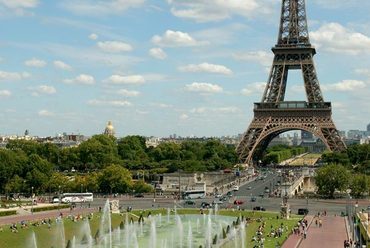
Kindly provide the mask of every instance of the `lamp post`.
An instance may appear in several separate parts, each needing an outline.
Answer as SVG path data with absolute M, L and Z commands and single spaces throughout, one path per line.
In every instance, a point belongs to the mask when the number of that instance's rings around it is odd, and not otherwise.
M 58 203 L 59 215 L 61 211 L 60 208 L 60 204 L 62 199 L 61 198 L 61 187 L 59 184 L 58 189 L 58 195 L 59 199 Z
M 82 199 L 84 199 L 82 195 L 81 196 L 80 200 L 81 199 L 81 207 L 82 209 L 82 204 L 83 200 Z M 83 184 L 79 185 L 81 186 L 81 190 L 80 188 L 81 192 L 82 193 L 83 188 Z
M 31 212 L 33 215 L 33 206 L 34 202 L 33 195 L 33 191 L 34 187 L 32 185 L 31 190 L 31 202 L 32 200 L 31 207 Z

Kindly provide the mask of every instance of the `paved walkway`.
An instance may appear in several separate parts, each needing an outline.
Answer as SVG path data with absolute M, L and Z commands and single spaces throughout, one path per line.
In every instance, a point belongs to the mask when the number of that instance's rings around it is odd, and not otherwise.
M 291 234 L 288 238 L 284 243 L 282 247 L 283 248 L 297 248 L 300 243 L 302 239 L 302 237 L 298 235 Z M 312 222 L 314 217 L 314 216 L 309 215 L 304 218 L 307 219 L 308 225 L 309 227 Z
M 307 216 L 306 219 L 308 220 L 309 226 L 307 233 L 307 238 L 305 239 L 301 236 L 293 235 L 295 234 L 290 235 L 288 239 L 284 243 L 282 247 L 285 248 L 310 248 L 314 247 L 327 248 L 343 247 L 344 240 L 348 238 L 347 233 L 345 219 L 339 216 L 331 216 L 321 217 L 322 222 L 322 226 L 321 228 L 315 225 L 315 218 L 312 216 Z
M 313 223 L 308 230 L 307 234 L 307 238 L 302 241 L 299 247 L 302 248 L 319 247 L 326 248 L 339 247 L 343 247 L 343 243 L 346 238 L 347 240 L 347 234 L 344 217 L 336 216 L 327 216 L 322 218 L 322 223 L 323 223 L 321 228 L 317 226 Z

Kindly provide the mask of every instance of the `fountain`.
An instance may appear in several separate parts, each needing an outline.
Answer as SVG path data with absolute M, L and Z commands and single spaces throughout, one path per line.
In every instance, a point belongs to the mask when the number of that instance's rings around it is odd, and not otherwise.
M 235 221 L 234 217 L 216 215 L 218 211 L 211 211 L 207 214 L 197 215 L 179 215 L 175 212 L 171 215 L 171 211 L 167 210 L 166 222 L 162 220 L 162 214 L 152 215 L 146 218 L 140 217 L 138 221 L 129 221 L 129 212 L 125 215 L 124 219 L 119 226 L 112 230 L 112 225 L 109 202 L 107 201 L 104 208 L 99 229 L 93 237 L 88 219 L 82 222 L 80 229 L 68 243 L 68 248 L 140 248 L 186 248 L 205 247 L 209 248 L 220 247 L 232 247 L 236 248 L 245 247 L 246 243 L 245 239 L 245 221 Z M 55 240 L 53 244 L 54 248 L 66 248 L 63 220 L 57 222 Z M 37 248 L 37 239 L 33 232 L 28 248 Z M 234 221 L 234 225 L 230 224 Z

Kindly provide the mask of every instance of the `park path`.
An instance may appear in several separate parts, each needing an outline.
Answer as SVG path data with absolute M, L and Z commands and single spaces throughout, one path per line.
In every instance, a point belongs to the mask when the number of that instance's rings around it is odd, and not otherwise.
M 54 210 L 41 212 L 37 212 L 32 214 L 24 215 L 14 215 L 10 216 L 0 217 L 0 226 L 8 224 L 17 223 L 21 221 L 32 221 L 45 219 L 52 218 L 56 218 L 61 214 L 59 213 L 63 213 L 63 216 L 74 215 L 85 214 L 98 211 L 97 209 L 89 208 L 75 208 L 71 210 L 68 208 L 69 209 Z
M 291 234 L 288 238 L 283 244 L 282 248 L 310 248 L 314 247 L 327 248 L 343 247 L 343 243 L 345 239 L 348 239 L 345 220 L 343 217 L 337 216 L 321 216 L 322 223 L 322 227 L 316 226 L 315 221 L 317 217 L 311 216 L 306 216 L 308 223 L 307 235 L 306 240 L 300 235 Z
M 307 238 L 302 240 L 302 241 L 298 247 L 301 248 L 306 248 L 319 247 L 326 248 L 343 247 L 343 242 L 348 238 L 347 236 L 346 225 L 344 217 L 336 216 L 321 216 L 322 222 L 322 227 L 316 226 L 313 222 L 308 230 L 307 234 Z

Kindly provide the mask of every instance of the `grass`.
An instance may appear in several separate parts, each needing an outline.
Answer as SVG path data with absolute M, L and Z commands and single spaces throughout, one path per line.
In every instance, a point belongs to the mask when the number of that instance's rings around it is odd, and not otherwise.
M 321 157 L 322 154 L 316 154 L 310 153 L 308 154 L 296 159 L 289 164 L 289 165 L 296 166 L 302 166 L 304 164 L 308 165 L 306 166 L 311 166 L 315 164 L 317 160 Z
M 259 225 L 265 222 L 266 228 L 265 227 L 266 232 L 269 232 L 272 225 L 275 229 L 283 223 L 283 225 L 288 227 L 288 231 L 283 234 L 280 238 L 276 239 L 266 237 L 264 248 L 275 248 L 277 243 L 282 244 L 287 237 L 293 227 L 301 217 L 294 216 L 289 220 L 277 219 L 278 213 L 268 212 L 236 211 L 224 210 L 220 210 L 218 214 L 236 217 L 243 216 L 251 219 L 246 229 L 247 247 L 253 247 L 253 243 L 252 239 Z M 54 218 L 50 231 L 48 225 L 32 226 L 25 229 L 21 229 L 19 223 L 18 226 L 19 233 L 11 233 L 9 226 L 2 226 L 3 230 L 0 234 L 0 247 L 28 247 L 28 245 L 31 241 L 32 232 L 34 232 L 38 243 L 38 247 L 48 248 L 53 247 L 57 247 L 57 229 Z M 66 242 L 72 239 L 74 235 L 78 236 L 77 240 L 80 240 L 82 236 L 81 231 L 83 221 L 74 222 L 70 219 L 66 218 L 64 220 L 65 238 Z M 161 213 L 163 215 L 167 215 L 167 209 L 161 209 L 157 210 L 133 211 L 131 216 L 136 222 L 138 216 L 142 213 L 145 218 L 149 212 L 153 215 Z M 95 213 L 90 221 L 91 232 L 94 236 L 99 228 L 100 218 L 100 214 Z M 125 215 L 112 214 L 112 225 L 115 229 L 125 219 Z M 197 209 L 178 209 L 177 214 L 199 214 L 201 210 Z M 208 213 L 207 209 L 204 214 Z

